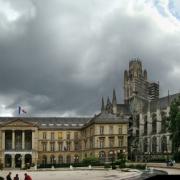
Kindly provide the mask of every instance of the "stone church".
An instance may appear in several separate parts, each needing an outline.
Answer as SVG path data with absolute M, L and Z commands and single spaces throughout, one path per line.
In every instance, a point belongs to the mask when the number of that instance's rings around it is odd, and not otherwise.
M 117 104 L 115 90 L 113 92 L 112 103 L 108 97 L 106 106 L 102 98 L 102 111 L 105 111 L 109 113 L 115 114 L 118 116 L 129 116 L 128 141 L 128 158 L 132 160 L 139 161 L 150 161 L 154 160 L 165 159 L 171 156 L 172 144 L 170 138 L 170 134 L 168 131 L 168 126 L 167 117 L 169 116 L 170 106 L 171 102 L 180 95 L 180 93 L 169 95 L 169 94 L 165 97 L 159 97 L 159 82 L 153 82 L 148 79 L 148 75 L 147 70 L 142 68 L 142 62 L 138 59 L 134 59 L 129 62 L 129 69 L 124 71 L 124 104 Z

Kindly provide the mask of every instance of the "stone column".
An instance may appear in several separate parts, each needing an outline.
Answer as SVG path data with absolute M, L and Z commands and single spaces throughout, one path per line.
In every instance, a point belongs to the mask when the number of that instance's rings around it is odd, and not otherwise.
M 26 149 L 25 148 L 25 131 L 22 131 L 22 150 Z
M 12 159 L 11 167 L 14 168 L 15 168 L 15 155 L 13 154 L 11 155 Z
M 32 131 L 32 150 L 36 149 L 35 148 L 35 144 L 34 139 L 35 138 L 34 133 L 36 132 Z
M 14 151 L 15 147 L 15 132 L 16 131 L 12 130 L 12 148 Z
M 2 150 L 5 150 L 5 131 L 2 131 Z
M 142 136 L 144 133 L 144 121 L 142 113 L 140 113 L 140 117 L 139 122 L 140 122 L 139 127 L 140 125 L 139 130 L 139 136 Z

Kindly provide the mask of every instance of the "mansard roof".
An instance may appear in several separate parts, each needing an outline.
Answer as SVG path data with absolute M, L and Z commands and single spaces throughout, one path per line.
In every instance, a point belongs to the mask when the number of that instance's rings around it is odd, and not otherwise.
M 78 117 L 0 117 L 0 127 L 7 123 L 8 122 L 14 121 L 18 119 L 21 119 L 27 122 L 29 122 L 37 125 L 39 129 L 81 129 L 84 125 L 86 123 L 89 121 L 90 121 L 91 117 L 84 117 L 86 118 Z

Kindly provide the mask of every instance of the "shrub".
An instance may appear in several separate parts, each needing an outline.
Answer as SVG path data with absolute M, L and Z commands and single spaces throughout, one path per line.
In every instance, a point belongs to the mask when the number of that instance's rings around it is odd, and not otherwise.
M 173 159 L 175 159 L 176 162 L 180 162 L 180 152 L 176 152 L 175 154 L 174 152 Z
M 95 165 L 100 164 L 100 162 L 98 158 L 94 157 L 89 157 L 82 160 L 83 165 L 84 164 L 89 165 Z
M 4 178 L 2 177 L 0 177 L 0 180 L 4 180 Z
M 145 170 L 144 169 L 146 168 L 146 164 L 130 164 L 125 166 L 128 168 L 137 169 Z

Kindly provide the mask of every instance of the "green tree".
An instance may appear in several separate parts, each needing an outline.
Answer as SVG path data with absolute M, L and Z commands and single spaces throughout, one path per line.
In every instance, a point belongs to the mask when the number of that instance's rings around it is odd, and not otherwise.
M 180 148 L 180 96 L 172 102 L 170 108 L 169 121 L 169 131 L 171 132 L 172 148 L 173 153 L 177 153 L 178 151 L 179 146 Z

